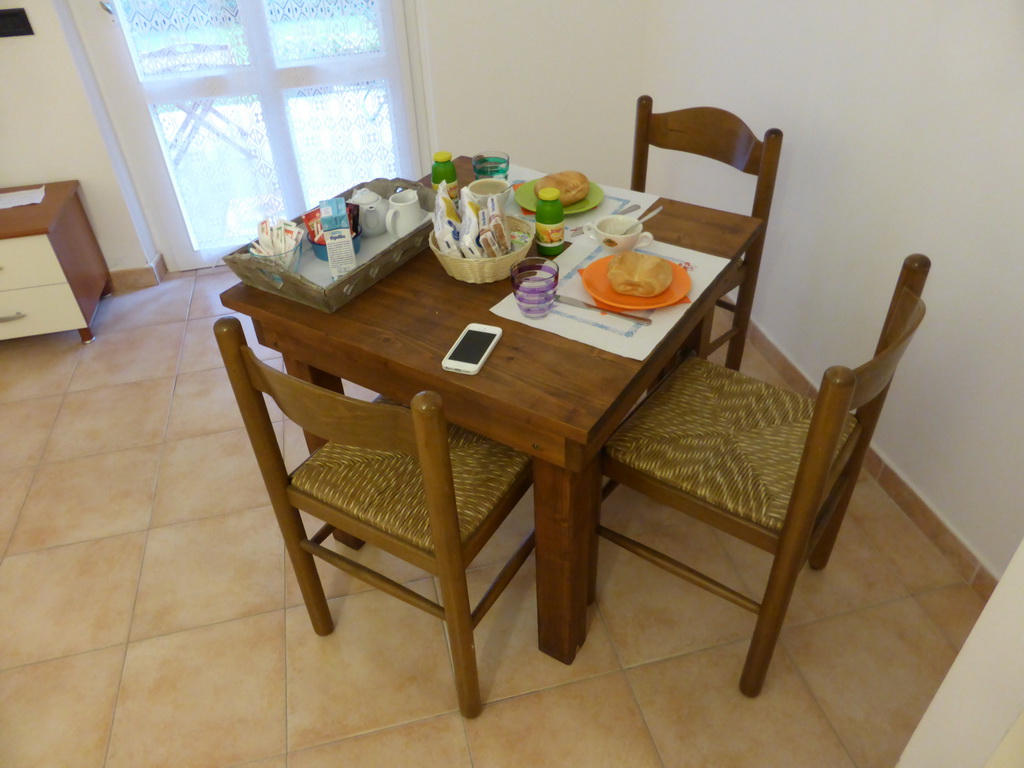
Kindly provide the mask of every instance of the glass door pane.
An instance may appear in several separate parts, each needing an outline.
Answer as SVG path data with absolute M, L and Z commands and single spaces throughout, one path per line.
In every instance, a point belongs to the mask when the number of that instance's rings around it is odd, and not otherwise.
M 330 86 L 290 90 L 285 93 L 287 114 L 300 175 L 306 209 L 359 183 L 377 178 L 395 178 L 398 171 L 387 85 L 383 80 L 344 86 Z
M 397 46 L 405 44 L 392 36 L 401 28 L 391 12 L 396 0 L 113 0 L 137 74 L 134 86 L 146 103 L 168 176 L 152 186 L 173 192 L 185 256 L 171 259 L 178 268 L 202 267 L 253 238 L 262 219 L 279 216 L 292 218 L 364 180 L 405 175 L 400 168 L 414 158 L 407 65 Z
M 267 218 L 284 216 L 285 207 L 264 122 L 261 103 L 253 96 L 201 100 L 176 104 L 161 104 L 152 106 L 166 160 L 193 244 L 199 250 L 219 247 L 229 250 L 254 237 L 254 224 Z
M 275 59 L 280 64 L 365 53 L 375 53 L 381 51 L 380 14 L 377 3 L 372 0 L 266 0 L 272 47 Z

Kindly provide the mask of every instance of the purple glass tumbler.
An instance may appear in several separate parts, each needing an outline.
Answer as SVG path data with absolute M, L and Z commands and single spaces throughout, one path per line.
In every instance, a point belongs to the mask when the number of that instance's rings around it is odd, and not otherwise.
M 511 268 L 510 273 L 516 303 L 523 315 L 530 318 L 540 318 L 545 316 L 553 307 L 557 290 L 559 272 L 557 263 L 549 259 L 531 256 L 523 259 Z

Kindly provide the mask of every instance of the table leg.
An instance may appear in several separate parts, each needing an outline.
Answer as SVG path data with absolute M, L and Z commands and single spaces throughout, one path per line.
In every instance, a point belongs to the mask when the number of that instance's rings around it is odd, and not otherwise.
M 596 456 L 580 472 L 573 472 L 534 457 L 534 483 L 538 626 L 540 650 L 569 665 L 586 638 L 589 576 L 592 540 L 600 501 L 600 466 Z

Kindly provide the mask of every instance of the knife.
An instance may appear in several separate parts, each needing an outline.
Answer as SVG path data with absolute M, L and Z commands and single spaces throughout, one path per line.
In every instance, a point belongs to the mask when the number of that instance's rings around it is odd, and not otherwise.
M 607 309 L 570 297 L 556 294 L 555 298 L 556 302 L 579 308 L 595 310 L 601 312 L 625 318 L 644 325 L 649 325 L 653 322 L 648 318 L 642 317 L 611 309 Z

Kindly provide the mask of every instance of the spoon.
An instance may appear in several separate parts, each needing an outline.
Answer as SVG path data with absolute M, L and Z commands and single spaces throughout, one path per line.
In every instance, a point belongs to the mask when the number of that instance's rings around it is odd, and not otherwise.
M 650 219 L 662 211 L 663 206 L 658 207 L 632 225 L 627 232 L 620 233 L 626 235 L 638 232 L 642 229 L 642 224 Z
M 638 219 L 640 223 L 644 223 L 652 218 L 663 210 L 663 206 L 660 206 L 655 209 L 642 218 Z

